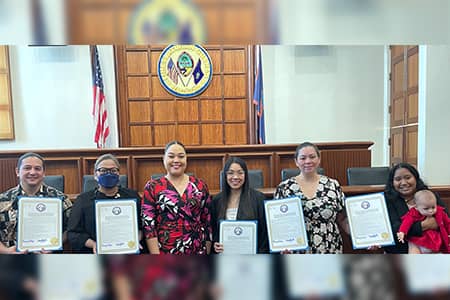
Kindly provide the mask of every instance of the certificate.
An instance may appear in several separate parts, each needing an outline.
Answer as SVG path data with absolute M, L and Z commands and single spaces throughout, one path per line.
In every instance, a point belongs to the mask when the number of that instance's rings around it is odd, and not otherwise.
M 20 251 L 39 251 L 43 249 L 49 251 L 62 250 L 62 200 L 58 198 L 28 197 L 20 197 L 18 201 L 17 230 L 17 249 Z
M 392 245 L 395 243 L 385 202 L 384 193 L 373 193 L 375 194 L 370 194 L 351 197 L 346 198 L 346 208 L 349 224 L 352 242 L 354 249 L 360 249 L 375 245 L 383 246 Z
M 306 255 L 286 255 L 281 258 L 284 266 L 288 299 L 297 299 L 310 297 L 314 299 L 319 299 L 323 297 L 341 297 L 345 295 L 345 283 L 341 256 L 333 255 L 319 255 L 310 254 Z
M 221 300 L 249 299 L 268 300 L 272 299 L 273 291 L 273 274 L 277 271 L 273 266 L 273 261 L 269 255 L 218 255 L 215 261 L 217 266 L 216 271 L 217 284 L 222 292 L 220 296 Z
M 219 228 L 219 241 L 224 247 L 224 254 L 256 254 L 257 250 L 257 221 L 221 221 Z
M 116 254 L 139 253 L 139 248 L 138 225 L 137 219 L 138 217 L 136 199 L 118 199 L 109 200 L 96 200 L 95 204 L 96 224 L 97 246 L 97 254 Z
M 301 200 L 298 196 L 289 198 L 276 200 L 269 200 L 264 202 L 265 210 L 269 242 L 270 252 L 280 252 L 286 249 L 289 250 L 303 250 L 308 248 L 308 242 L 305 225 Z

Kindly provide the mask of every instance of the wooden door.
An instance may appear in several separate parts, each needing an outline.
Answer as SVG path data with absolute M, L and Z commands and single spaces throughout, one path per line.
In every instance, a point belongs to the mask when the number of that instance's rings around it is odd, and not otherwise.
M 178 98 L 168 93 L 159 81 L 157 73 L 157 62 L 164 46 L 115 46 L 117 71 L 118 107 L 120 142 L 120 147 L 161 146 L 172 140 L 177 139 L 188 145 L 221 145 L 248 144 L 250 140 L 250 125 L 253 108 L 250 99 L 250 86 L 252 85 L 251 46 L 204 46 L 211 58 L 213 66 L 213 75 L 211 83 L 203 93 L 195 97 L 189 98 Z
M 13 119 L 12 104 L 10 71 L 9 60 L 9 51 L 8 46 L 0 46 L 0 140 L 4 139 L 9 140 L 14 139 L 14 130 Z
M 401 162 L 406 162 L 417 165 L 417 152 L 418 114 L 418 46 L 391 46 L 391 72 L 390 76 L 391 82 L 391 95 L 389 111 L 390 113 L 390 137 L 389 141 L 390 147 L 390 163 L 395 164 Z

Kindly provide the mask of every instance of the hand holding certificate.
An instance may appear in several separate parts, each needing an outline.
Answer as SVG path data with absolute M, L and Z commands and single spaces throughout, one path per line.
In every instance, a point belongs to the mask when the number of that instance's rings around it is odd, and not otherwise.
M 351 197 L 346 198 L 346 209 L 349 222 L 351 237 L 354 249 L 368 248 L 370 246 L 376 245 L 383 246 L 395 244 L 390 223 L 383 192 L 374 194 L 370 194 Z
M 139 244 L 136 199 L 115 199 L 113 200 L 96 200 L 95 207 L 96 218 L 97 246 L 97 254 L 116 254 L 139 253 Z
M 292 197 L 292 198 L 264 201 L 266 217 L 270 252 L 280 252 L 286 249 L 289 250 L 303 250 L 308 248 L 308 242 L 305 225 L 301 201 L 301 199 L 297 197 Z
M 39 251 L 43 250 L 52 251 L 62 249 L 62 200 L 58 198 L 28 197 L 21 197 L 18 202 L 17 247 L 18 251 Z
M 221 221 L 219 230 L 220 232 L 220 243 L 224 245 L 224 254 L 256 254 L 257 244 L 257 221 Z

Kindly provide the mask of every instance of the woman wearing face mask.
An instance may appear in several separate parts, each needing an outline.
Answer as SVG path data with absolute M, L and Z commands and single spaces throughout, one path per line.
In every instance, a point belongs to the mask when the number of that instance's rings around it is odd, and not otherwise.
M 142 206 L 143 229 L 150 253 L 155 254 L 165 253 L 176 254 L 209 254 L 211 243 L 211 222 L 210 210 L 211 200 L 206 183 L 198 178 L 185 174 L 187 163 L 186 151 L 184 145 L 177 141 L 172 141 L 166 145 L 163 162 L 168 174 L 160 178 L 148 181 L 144 190 Z
M 104 154 L 97 159 L 94 168 L 94 176 L 98 183 L 98 187 L 94 188 L 93 190 L 82 193 L 76 198 L 69 220 L 68 229 L 68 238 L 74 253 L 96 253 L 95 205 L 95 200 L 106 199 L 137 199 L 137 215 L 140 216 L 140 196 L 136 191 L 119 186 L 119 178 L 120 164 L 116 157 L 111 154 Z M 138 227 L 141 228 L 141 221 L 138 217 Z
M 219 253 L 226 252 L 222 244 L 218 243 L 219 239 L 219 230 L 220 220 L 254 220 L 258 221 L 258 231 L 257 236 L 258 240 L 257 253 L 268 253 L 267 231 L 264 210 L 264 199 L 266 199 L 264 194 L 249 187 L 248 174 L 248 170 L 245 161 L 238 157 L 230 157 L 226 162 L 224 168 L 224 179 L 222 183 L 222 191 L 213 198 L 212 213 L 213 236 L 214 246 L 214 252 Z

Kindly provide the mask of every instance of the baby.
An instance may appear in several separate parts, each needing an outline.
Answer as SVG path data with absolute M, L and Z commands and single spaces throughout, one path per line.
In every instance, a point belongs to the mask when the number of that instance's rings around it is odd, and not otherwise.
M 449 253 L 449 241 L 448 234 L 450 231 L 450 220 L 443 207 L 437 205 L 437 200 L 435 194 L 428 190 L 422 190 L 415 193 L 414 197 L 415 207 L 411 208 L 402 218 L 402 223 L 397 234 L 398 239 L 402 244 L 404 242 L 409 230 L 413 223 L 424 220 L 427 218 L 434 217 L 438 225 L 438 230 L 431 230 L 431 229 L 423 231 L 422 236 L 412 236 L 408 238 L 408 253 L 418 254 L 425 253 L 436 253 L 438 252 Z

